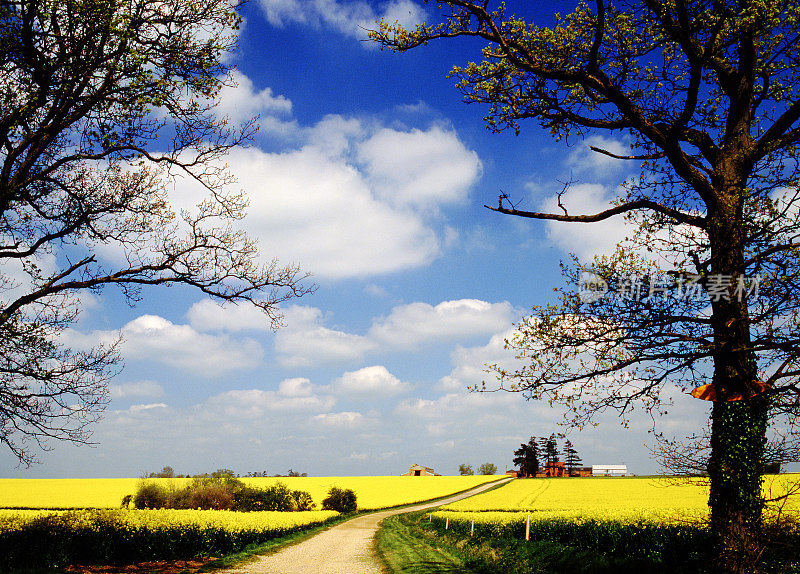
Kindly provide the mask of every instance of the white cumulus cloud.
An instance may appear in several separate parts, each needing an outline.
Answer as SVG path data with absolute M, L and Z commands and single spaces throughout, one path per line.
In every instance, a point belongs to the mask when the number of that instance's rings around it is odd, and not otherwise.
M 398 379 L 383 366 L 376 365 L 345 373 L 332 384 L 333 388 L 337 393 L 374 396 L 399 394 L 410 389 L 411 385 Z
M 325 411 L 333 407 L 335 401 L 334 397 L 310 394 L 305 396 L 284 396 L 271 390 L 251 389 L 228 391 L 208 399 L 203 406 L 205 410 L 218 413 L 227 417 L 246 418 L 257 418 L 262 417 L 269 413 L 304 412 Z
M 374 343 L 362 336 L 324 327 L 322 312 L 317 308 L 295 305 L 286 309 L 284 316 L 286 326 L 275 334 L 275 348 L 280 363 L 286 367 L 297 367 L 359 359 L 368 351 L 375 347 Z
M 386 128 L 379 131 L 358 146 L 358 159 L 365 165 L 365 171 L 374 187 L 384 199 L 398 205 L 414 205 L 422 208 L 449 203 L 463 203 L 467 199 L 469 187 L 480 177 L 482 166 L 476 153 L 467 149 L 453 131 L 434 126 L 426 131 L 415 129 L 407 132 Z
M 494 303 L 473 299 L 462 299 L 442 302 L 435 306 L 420 302 L 395 307 L 388 316 L 375 322 L 369 331 L 370 337 L 387 345 L 395 345 L 403 347 L 412 347 L 431 340 L 450 340 L 477 335 L 494 333 L 508 326 L 514 318 L 515 312 L 509 302 Z
M 417 213 L 376 199 L 363 175 L 345 160 L 331 157 L 312 145 L 298 150 L 276 154 L 266 153 L 254 148 L 235 150 L 227 160 L 250 201 L 244 228 L 264 247 L 266 257 L 278 257 L 281 261 L 299 263 L 302 269 L 327 278 L 361 277 L 419 267 L 430 263 L 440 255 L 440 242 L 434 229 Z
M 448 390 L 462 390 L 478 385 L 485 381 L 490 388 L 495 376 L 486 372 L 487 366 L 495 364 L 508 370 L 512 370 L 520 367 L 520 363 L 514 357 L 514 352 L 505 349 L 505 340 L 513 334 L 513 330 L 508 330 L 494 334 L 486 345 L 471 347 L 456 346 L 451 355 L 453 370 L 438 381 L 441 387 Z
M 292 378 L 281 381 L 279 385 L 278 395 L 290 397 L 305 397 L 312 396 L 313 392 L 313 386 L 308 378 Z
M 122 353 L 126 359 L 133 359 L 155 361 L 205 377 L 213 377 L 231 371 L 254 368 L 260 365 L 263 357 L 263 350 L 258 342 L 250 338 L 234 339 L 226 334 L 214 335 L 198 332 L 189 325 L 179 325 L 157 315 L 143 315 L 126 324 L 120 331 L 107 331 L 99 330 L 84 334 L 71 329 L 64 330 L 63 337 L 66 343 L 77 347 L 87 348 L 101 343 L 110 344 L 121 334 L 123 340 Z
M 350 333 L 325 326 L 328 319 L 318 308 L 294 305 L 285 310 L 285 326 L 275 334 L 275 347 L 280 365 L 286 367 L 294 367 L 360 361 L 369 353 L 414 349 L 429 341 L 445 342 L 494 333 L 508 328 L 516 316 L 516 312 L 509 302 L 493 303 L 472 299 L 444 301 L 434 306 L 426 303 L 418 302 L 394 307 L 388 316 L 375 319 L 365 335 Z
M 218 116 L 225 116 L 235 123 L 246 121 L 258 115 L 263 117 L 270 116 L 286 116 L 291 114 L 292 104 L 289 99 L 281 95 L 274 95 L 270 86 L 260 90 L 255 88 L 251 79 L 237 70 L 233 70 L 230 74 L 230 80 L 220 89 L 218 102 L 215 111 Z
M 594 151 L 591 147 L 598 148 L 619 156 L 632 155 L 630 148 L 622 141 L 597 135 L 593 135 L 585 138 L 574 146 L 567 160 L 567 166 L 573 168 L 576 172 L 597 177 L 601 177 L 615 173 L 627 168 L 636 167 L 636 161 L 617 159 L 605 154 Z
M 312 126 L 300 126 L 291 114 L 291 102 L 268 87 L 256 87 L 248 77 L 238 72 L 233 75 L 239 87 L 223 89 L 219 113 L 244 118 L 261 112 L 262 130 L 277 138 L 279 151 L 266 151 L 257 147 L 237 147 L 225 157 L 226 165 L 237 181 L 227 190 L 232 193 L 244 192 L 248 200 L 247 217 L 237 224 L 259 243 L 264 264 L 276 258 L 282 263 L 297 263 L 303 271 L 328 279 L 360 278 L 412 269 L 430 264 L 451 246 L 455 234 L 440 212 L 444 207 L 464 204 L 472 187 L 481 176 L 481 162 L 476 153 L 465 146 L 455 130 L 442 123 L 404 130 L 385 127 L 380 119 L 328 115 Z M 177 176 L 169 186 L 169 199 L 174 209 L 195 212 L 197 203 L 208 196 L 208 191 L 191 178 Z M 113 255 L 115 249 L 105 248 L 105 255 Z

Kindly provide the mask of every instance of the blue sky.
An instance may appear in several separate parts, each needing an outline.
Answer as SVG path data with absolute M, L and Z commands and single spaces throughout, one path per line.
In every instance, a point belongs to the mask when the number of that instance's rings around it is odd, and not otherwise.
M 588 212 L 607 204 L 627 175 L 626 166 L 587 150 L 590 143 L 621 151 L 624 138 L 556 142 L 534 122 L 523 126 L 522 133 L 489 134 L 482 121 L 486 109 L 464 103 L 446 75 L 451 66 L 477 58 L 480 45 L 469 41 L 442 42 L 402 55 L 383 52 L 364 40 L 363 28 L 385 15 L 392 19 L 435 18 L 435 7 L 403 0 L 371 4 L 346 0 L 253 0 L 244 7 L 239 51 L 230 57 L 238 87 L 222 90 L 219 113 L 240 121 L 259 113 L 261 129 L 250 147 L 233 151 L 227 162 L 251 201 L 245 229 L 259 240 L 264 259 L 299 263 L 318 286 L 317 292 L 284 305 L 286 326 L 274 334 L 257 312 L 245 307 L 222 308 L 189 288 L 152 289 L 132 308 L 113 290 L 89 299 L 79 322 L 64 336 L 77 347 L 124 335 L 125 370 L 111 383 L 112 404 L 95 430 L 95 448 L 56 443 L 32 469 L 17 468 L 9 453 L 0 453 L 1 477 L 132 477 L 170 465 L 179 473 L 194 473 L 224 467 L 243 473 L 250 471 L 286 472 L 289 468 L 315 475 L 402 474 L 413 462 L 430 466 L 444 474 L 455 474 L 459 463 L 493 462 L 501 472 L 510 467 L 514 449 L 530 436 L 563 431 L 561 410 L 504 393 L 471 394 L 466 387 L 493 379 L 482 370 L 487 363 L 513 364 L 502 343 L 512 326 L 533 305 L 549 303 L 553 287 L 563 284 L 558 263 L 572 252 L 584 258 L 610 249 L 626 234 L 622 220 L 576 226 L 529 221 L 498 215 L 483 208 L 504 190 L 524 209 L 548 208 L 565 178 L 578 180 L 565 198 L 573 212 Z M 646 474 L 659 470 L 646 449 L 652 420 L 637 412 L 626 429 L 614 415 L 598 418 L 599 426 L 568 434 L 586 464 L 627 464 L 633 473 Z M 683 435 L 702 428 L 709 405 L 676 392 L 674 414 L 660 422 L 660 430 Z M 179 205 L 194 198 L 189 184 L 177 181 L 173 196 Z M 533 12 L 528 4 L 520 13 L 546 24 L 553 14 Z

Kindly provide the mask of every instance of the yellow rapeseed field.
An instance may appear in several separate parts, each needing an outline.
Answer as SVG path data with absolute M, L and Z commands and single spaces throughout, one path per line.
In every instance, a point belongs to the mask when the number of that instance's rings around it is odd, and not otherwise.
M 506 523 L 524 520 L 530 512 L 532 520 L 565 519 L 577 521 L 598 520 L 612 520 L 626 522 L 643 521 L 674 524 L 699 521 L 708 516 L 708 488 L 702 481 L 647 477 L 599 478 L 561 478 L 516 480 L 505 486 L 443 507 L 434 516 L 462 521 L 474 520 L 478 523 Z M 765 476 L 764 491 L 767 498 L 786 492 L 790 485 L 800 481 L 799 474 Z M 789 500 L 783 511 L 800 512 L 800 501 L 795 497 Z
M 472 488 L 490 481 L 504 478 L 494 474 L 493 476 L 439 476 L 417 477 L 405 476 L 317 477 L 279 478 L 248 478 L 242 479 L 249 485 L 265 487 L 277 480 L 285 482 L 291 489 L 308 491 L 319 506 L 332 485 L 351 489 L 356 493 L 358 509 L 374 509 L 407 504 L 437 498 Z
M 134 493 L 141 479 L 123 478 L 121 479 L 0 479 L 0 508 L 114 508 L 119 507 L 122 499 L 125 495 Z M 163 479 L 167 482 L 183 485 L 188 479 Z
M 503 476 L 467 476 L 416 477 L 394 476 L 335 477 L 242 478 L 246 484 L 263 488 L 282 480 L 290 489 L 308 491 L 319 508 L 331 485 L 356 491 L 358 507 L 362 509 L 372 509 L 406 504 L 436 498 L 467 489 Z M 0 479 L 0 508 L 54 508 L 59 509 L 82 508 L 117 508 L 125 495 L 134 493 L 141 479 Z M 180 487 L 185 486 L 192 479 L 148 479 Z
M 230 532 L 246 531 L 259 532 L 288 529 L 298 526 L 305 526 L 323 522 L 339 514 L 334 511 L 279 512 L 268 511 L 258 512 L 243 512 L 204 510 L 87 510 L 65 511 L 35 510 L 0 510 L 0 532 L 11 530 L 19 530 L 36 518 L 56 514 L 68 517 L 72 528 L 91 527 L 99 517 L 110 519 L 119 526 L 130 528 L 144 528 L 153 531 L 186 527 L 217 528 Z

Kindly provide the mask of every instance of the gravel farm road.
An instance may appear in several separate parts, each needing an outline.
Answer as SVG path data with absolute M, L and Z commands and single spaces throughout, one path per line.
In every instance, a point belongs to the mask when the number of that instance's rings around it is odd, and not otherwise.
M 407 507 L 376 512 L 359 516 L 335 526 L 299 543 L 228 570 L 219 571 L 219 574 L 298 574 L 302 573 L 317 574 L 381 574 L 384 570 L 374 548 L 374 537 L 382 520 L 392 515 L 421 510 L 457 501 L 506 482 L 511 479 L 504 479 L 485 484 L 465 492 L 438 501 Z

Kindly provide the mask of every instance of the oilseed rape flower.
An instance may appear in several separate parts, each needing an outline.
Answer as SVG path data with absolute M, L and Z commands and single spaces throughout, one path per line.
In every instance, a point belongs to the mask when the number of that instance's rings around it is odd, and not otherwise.
M 420 477 L 397 476 L 335 477 L 274 477 L 240 478 L 244 483 L 252 487 L 266 488 L 281 480 L 289 489 L 309 492 L 318 508 L 332 486 L 353 490 L 356 494 L 359 509 L 367 510 L 407 504 L 444 496 L 472 488 L 488 481 L 497 480 L 503 476 L 442 476 Z M 42 508 L 59 509 L 82 508 L 118 508 L 123 497 L 135 492 L 142 479 L 0 479 L 0 508 Z M 180 489 L 191 483 L 192 479 L 174 478 L 170 479 L 152 479 L 170 488 Z

